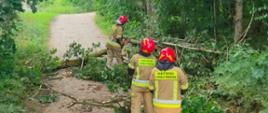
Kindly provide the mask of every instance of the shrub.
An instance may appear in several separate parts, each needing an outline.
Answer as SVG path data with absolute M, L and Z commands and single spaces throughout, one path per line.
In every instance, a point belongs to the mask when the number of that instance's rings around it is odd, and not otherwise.
M 228 95 L 234 99 L 239 99 L 239 105 L 242 105 L 249 112 L 253 110 L 259 108 L 253 108 L 252 109 L 253 105 L 262 106 L 267 108 L 268 106 L 268 87 L 267 89 L 268 81 L 268 75 L 267 77 L 268 72 L 267 67 L 268 69 L 268 49 L 265 51 L 259 52 L 248 47 L 238 46 L 238 45 L 233 47 L 229 53 L 228 57 L 229 58 L 217 67 L 215 73 L 218 76 L 214 79 L 219 86 L 219 90 Z
M 211 101 L 207 101 L 209 100 L 204 97 L 198 96 L 189 96 L 191 97 L 184 98 L 182 104 L 183 109 L 183 113 L 220 113 L 224 112 L 219 108 L 221 107 L 214 105 L 216 104 Z
M 4 80 L 0 80 L 0 113 L 19 113 L 23 110 L 20 104 L 23 98 L 22 95 L 26 93 L 24 91 L 26 87 L 24 87 L 22 82 L 20 80 L 16 79 L 6 79 Z

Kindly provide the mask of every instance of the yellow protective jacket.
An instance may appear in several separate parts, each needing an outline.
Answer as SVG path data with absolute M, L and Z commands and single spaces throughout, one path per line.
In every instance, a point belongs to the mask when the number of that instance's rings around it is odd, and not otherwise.
M 113 30 L 112 35 L 107 42 L 106 47 L 109 48 L 121 48 L 121 45 L 117 42 L 116 41 L 117 39 L 121 40 L 119 39 L 123 37 L 123 27 L 118 25 L 116 25 L 112 27 L 112 32 Z
M 122 38 L 123 36 L 123 27 L 118 25 L 116 25 L 112 27 L 113 33 L 112 34 L 112 38 Z
M 136 70 L 134 72 L 133 80 L 132 81 L 132 85 L 144 88 L 148 88 L 149 84 L 149 80 L 152 69 L 154 68 L 156 63 L 156 59 L 153 55 L 146 57 L 139 54 L 135 54 L 131 59 L 129 65 L 128 64 L 129 68 Z
M 149 88 L 154 91 L 153 105 L 158 108 L 180 108 L 181 106 L 181 90 L 184 90 L 188 88 L 188 82 L 187 78 L 185 74 L 181 69 L 177 67 L 173 67 L 172 69 L 166 70 L 160 70 L 156 68 L 153 69 L 150 77 L 149 84 Z

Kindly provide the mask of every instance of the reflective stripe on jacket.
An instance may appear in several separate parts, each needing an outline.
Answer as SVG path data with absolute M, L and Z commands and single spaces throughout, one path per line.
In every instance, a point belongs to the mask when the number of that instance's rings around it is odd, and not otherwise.
M 152 70 L 155 66 L 156 62 L 156 58 L 153 56 L 152 55 L 147 57 L 143 56 L 139 54 L 137 54 L 132 57 L 128 66 L 130 67 L 128 68 L 131 68 L 135 70 L 132 82 L 132 85 L 138 86 L 139 87 L 148 88 L 149 84 L 149 83 L 148 79 L 149 81 L 150 74 Z
M 181 106 L 181 95 L 180 93 L 181 89 L 187 89 L 188 87 L 187 77 L 181 69 L 177 67 L 174 67 L 174 68 L 167 70 L 160 70 L 156 68 L 153 69 L 152 72 L 149 83 L 149 88 L 152 90 L 154 90 L 154 96 L 153 103 L 155 107 L 162 108 L 180 108 Z

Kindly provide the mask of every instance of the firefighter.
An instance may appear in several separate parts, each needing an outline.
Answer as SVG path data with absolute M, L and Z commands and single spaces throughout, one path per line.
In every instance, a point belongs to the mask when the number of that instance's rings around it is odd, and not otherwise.
M 181 113 L 181 104 L 182 96 L 181 94 L 182 90 L 186 90 L 188 88 L 188 84 L 187 77 L 183 71 L 178 67 L 174 66 L 176 59 L 175 53 L 173 49 L 168 47 L 161 50 L 157 65 L 152 71 L 149 82 L 149 88 L 154 92 L 153 99 L 154 113 Z
M 113 30 L 111 38 L 110 38 L 106 44 L 107 52 L 107 61 L 106 65 L 108 68 L 112 68 L 113 61 L 114 57 L 116 59 L 118 64 L 121 64 L 122 63 L 121 48 L 121 47 L 123 43 L 123 25 L 124 25 L 128 22 L 128 18 L 125 16 L 121 16 L 117 19 L 115 27 L 114 25 L 112 29 Z
M 129 68 L 129 73 L 132 77 L 133 76 L 131 88 L 131 113 L 141 113 L 141 107 L 142 103 L 144 103 L 144 107 L 145 113 L 153 113 L 152 98 L 152 94 L 149 89 L 148 87 L 149 85 L 149 81 L 150 74 L 153 68 L 155 67 L 157 59 L 152 55 L 155 49 L 155 44 L 153 39 L 147 37 L 140 41 L 140 49 L 139 54 L 136 54 L 132 57 L 128 66 Z

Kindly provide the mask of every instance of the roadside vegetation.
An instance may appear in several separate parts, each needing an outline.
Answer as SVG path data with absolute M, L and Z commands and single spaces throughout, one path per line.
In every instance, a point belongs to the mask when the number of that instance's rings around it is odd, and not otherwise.
M 48 51 L 47 43 L 48 39 L 50 22 L 54 19 L 53 18 L 60 14 L 67 13 L 73 13 L 82 12 L 82 9 L 73 5 L 69 2 L 64 0 L 49 0 L 42 2 L 35 0 L 27 0 L 29 1 L 27 10 L 23 12 L 22 5 L 22 1 L 15 1 L 5 0 L 0 2 L 0 13 L 1 11 L 0 20 L 0 71 L 0 113 L 27 113 L 31 112 L 35 113 L 38 107 L 38 102 L 30 102 L 37 98 L 33 97 L 42 83 L 42 76 L 56 68 L 59 64 L 58 58 L 50 56 L 56 51 Z M 42 102 L 50 101 L 53 97 L 38 97 L 39 101 Z M 29 10 L 33 8 L 33 12 Z M 31 108 L 27 107 L 31 106 Z

